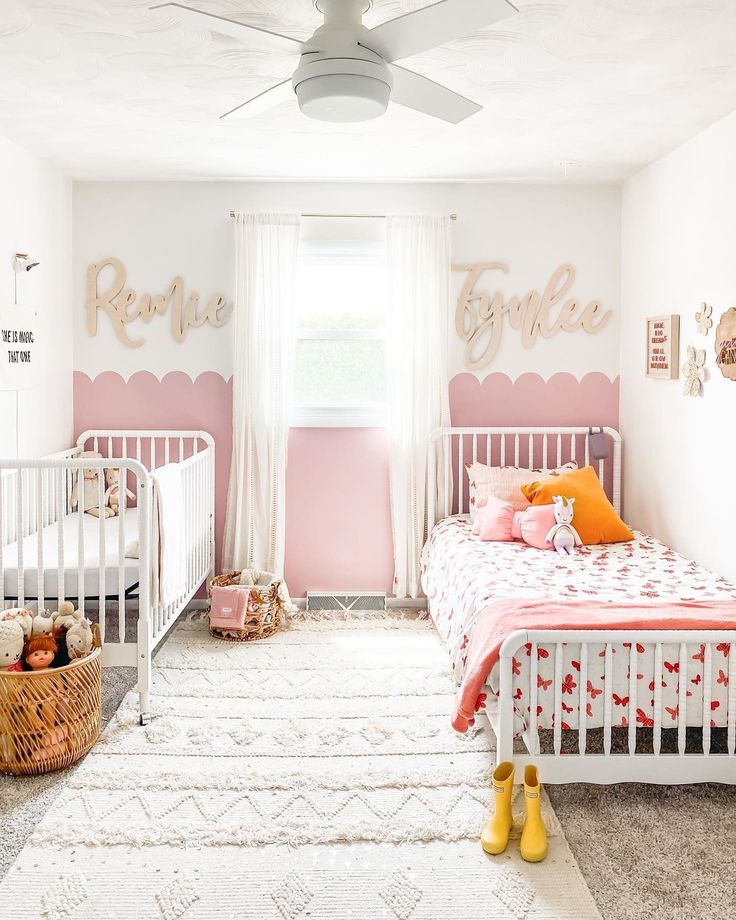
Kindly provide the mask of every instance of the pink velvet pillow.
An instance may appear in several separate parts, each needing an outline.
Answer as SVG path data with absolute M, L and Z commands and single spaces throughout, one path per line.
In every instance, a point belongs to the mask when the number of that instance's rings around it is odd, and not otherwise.
M 518 534 L 514 534 L 515 538 L 520 538 L 529 545 L 538 549 L 553 549 L 552 544 L 546 544 L 546 537 L 555 522 L 554 511 L 554 505 L 540 505 L 531 507 L 522 512 L 517 512 L 514 522 L 514 530 L 519 530 Z
M 485 506 L 477 516 L 480 520 L 479 536 L 482 541 L 507 542 L 513 540 L 512 527 L 515 511 L 514 505 L 510 502 L 503 501 L 490 495 Z

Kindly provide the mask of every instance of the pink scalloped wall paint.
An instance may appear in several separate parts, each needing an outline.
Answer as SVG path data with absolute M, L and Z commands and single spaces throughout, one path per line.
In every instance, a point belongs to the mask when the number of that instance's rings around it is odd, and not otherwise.
M 388 441 L 385 429 L 329 429 L 303 428 L 290 431 L 287 482 L 286 576 L 293 596 L 303 596 L 306 590 L 391 590 L 393 573 L 388 474 Z M 160 380 L 150 372 L 136 372 L 127 381 L 116 372 L 106 372 L 91 380 L 85 373 L 74 372 L 75 435 L 89 428 L 188 428 L 208 430 L 216 440 L 216 526 L 219 567 L 232 439 L 232 383 L 213 371 L 204 373 L 193 380 L 181 371 L 167 374 Z M 453 425 L 618 425 L 619 381 L 594 372 L 579 380 L 567 373 L 554 374 L 547 382 L 537 374 L 526 373 L 514 380 L 503 374 L 491 374 L 482 381 L 465 372 L 452 378 L 449 392 Z

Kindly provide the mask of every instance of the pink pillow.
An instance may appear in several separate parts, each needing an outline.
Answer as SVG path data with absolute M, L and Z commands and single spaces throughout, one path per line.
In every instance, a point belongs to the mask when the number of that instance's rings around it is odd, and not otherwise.
M 503 501 L 492 496 L 488 496 L 486 505 L 482 510 L 482 514 L 477 514 L 480 519 L 479 536 L 482 541 L 509 542 L 513 539 L 512 528 L 515 512 L 514 504 Z
M 553 549 L 552 544 L 546 543 L 546 536 L 555 523 L 554 510 L 554 505 L 540 505 L 531 507 L 522 512 L 516 512 L 514 524 L 518 526 L 520 538 L 529 545 L 538 549 Z

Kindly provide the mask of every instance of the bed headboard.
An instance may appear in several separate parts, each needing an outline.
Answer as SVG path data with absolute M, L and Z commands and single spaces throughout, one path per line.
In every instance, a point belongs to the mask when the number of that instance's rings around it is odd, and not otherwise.
M 429 482 L 436 487 L 429 490 L 428 511 L 428 532 L 441 519 L 452 514 L 468 513 L 468 493 L 467 478 L 464 472 L 465 464 L 477 461 L 494 466 L 514 466 L 526 468 L 553 468 L 571 460 L 577 461 L 581 466 L 593 465 L 617 513 L 621 514 L 621 436 L 615 429 L 606 427 L 603 431 L 609 440 L 609 455 L 607 459 L 598 461 L 591 459 L 588 440 L 589 427 L 559 427 L 479 428 L 464 427 L 436 429 L 431 435 L 429 454 Z

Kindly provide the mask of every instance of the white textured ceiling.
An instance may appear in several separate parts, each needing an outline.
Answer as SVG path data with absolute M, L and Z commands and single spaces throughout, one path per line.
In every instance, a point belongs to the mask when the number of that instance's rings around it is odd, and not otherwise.
M 394 104 L 383 119 L 360 125 L 330 126 L 301 117 L 295 101 L 249 121 L 218 122 L 218 115 L 290 74 L 292 59 L 252 51 L 232 40 L 178 24 L 168 11 L 148 11 L 151 0 L 0 0 L 0 134 L 5 134 L 77 178 L 156 179 L 237 177 L 558 180 L 563 159 L 585 164 L 571 171 L 571 181 L 615 181 L 626 177 L 736 107 L 736 0 L 515 0 L 522 12 L 497 26 L 408 60 L 403 64 L 479 101 L 485 109 L 460 126 L 447 125 Z M 309 0 L 201 0 L 200 8 L 303 38 L 322 21 Z M 426 0 L 376 0 L 365 21 L 369 26 L 427 4 Z

